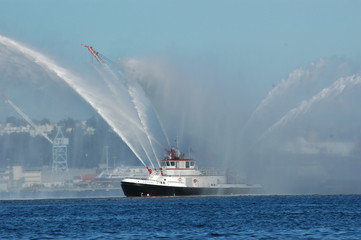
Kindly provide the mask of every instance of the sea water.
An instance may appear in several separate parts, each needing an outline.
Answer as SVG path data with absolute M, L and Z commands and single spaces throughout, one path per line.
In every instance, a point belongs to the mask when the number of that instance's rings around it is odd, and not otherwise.
M 14 200 L 0 201 L 0 239 L 342 239 L 361 239 L 361 195 L 342 195 L 320 196 L 241 196 L 219 197 L 179 197 L 137 198 L 77 199 L 37 200 Z

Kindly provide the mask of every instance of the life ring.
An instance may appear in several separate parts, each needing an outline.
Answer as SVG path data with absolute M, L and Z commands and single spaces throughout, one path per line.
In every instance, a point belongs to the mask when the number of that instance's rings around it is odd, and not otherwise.
M 197 183 L 199 181 L 197 179 L 193 179 L 193 183 Z

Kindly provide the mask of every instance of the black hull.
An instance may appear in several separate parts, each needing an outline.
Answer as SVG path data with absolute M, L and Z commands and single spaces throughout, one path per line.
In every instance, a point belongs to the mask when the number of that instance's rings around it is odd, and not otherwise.
M 255 188 L 249 187 L 226 187 L 218 188 L 214 187 L 210 188 L 183 187 L 161 186 L 157 185 L 145 184 L 134 183 L 122 182 L 121 185 L 125 196 L 130 197 L 155 196 L 184 196 L 207 195 L 230 195 L 253 194 L 258 194 L 262 192 L 262 188 L 254 187 Z

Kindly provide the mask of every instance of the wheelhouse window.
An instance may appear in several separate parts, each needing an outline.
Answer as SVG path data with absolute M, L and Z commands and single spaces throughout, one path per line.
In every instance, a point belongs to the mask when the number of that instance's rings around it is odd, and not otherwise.
M 173 161 L 171 161 L 170 164 L 170 166 L 175 166 L 175 162 Z
M 190 162 L 188 161 L 186 161 L 186 168 L 190 168 Z

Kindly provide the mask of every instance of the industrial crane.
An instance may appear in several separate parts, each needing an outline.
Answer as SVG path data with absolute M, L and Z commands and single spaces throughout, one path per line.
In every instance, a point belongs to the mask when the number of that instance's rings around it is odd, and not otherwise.
M 53 176 L 55 180 L 65 181 L 69 176 L 69 172 L 67 162 L 67 146 L 69 143 L 69 139 L 64 137 L 60 127 L 58 128 L 57 133 L 53 141 L 42 131 L 39 128 L 23 111 L 8 98 L 4 94 L 3 96 L 4 101 L 10 105 L 19 115 L 23 117 L 26 122 L 32 127 L 34 128 L 35 132 L 41 134 L 46 140 L 52 144 L 53 154 L 52 170 Z
M 16 112 L 21 116 L 22 116 L 27 123 L 34 128 L 35 132 L 40 134 L 47 140 L 52 144 L 53 144 L 53 142 L 44 132 L 40 130 L 36 124 L 22 111 L 21 111 L 19 107 L 14 104 L 11 100 L 4 95 L 3 96 L 4 101 L 10 105 L 12 107 L 13 107 Z

